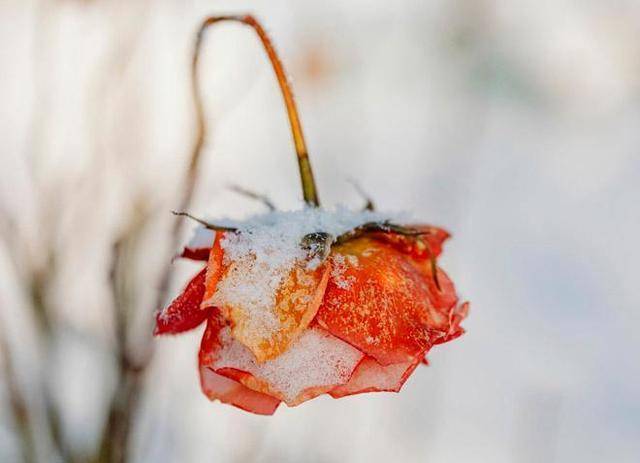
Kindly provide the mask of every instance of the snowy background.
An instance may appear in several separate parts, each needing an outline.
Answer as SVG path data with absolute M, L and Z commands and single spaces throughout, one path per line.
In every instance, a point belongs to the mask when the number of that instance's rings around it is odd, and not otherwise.
M 0 271 L 0 462 L 22 461 L 20 423 L 30 423 L 28 451 L 38 461 L 60 461 L 55 442 L 63 440 L 68 461 L 87 461 L 100 445 L 108 406 L 117 389 L 119 328 L 113 297 L 126 295 L 126 355 L 145 365 L 128 456 L 135 462 L 598 462 L 637 462 L 640 455 L 640 246 L 640 3 L 636 0 L 514 0 L 285 1 L 5 0 L 0 3 Z M 418 369 L 399 395 L 365 395 L 337 401 L 324 397 L 264 419 L 207 400 L 200 392 L 195 364 L 200 332 L 150 343 L 147 335 L 163 268 L 171 254 L 170 232 L 194 139 L 195 121 L 188 76 L 194 31 L 206 13 L 253 11 L 267 25 L 292 78 L 323 202 L 360 207 L 361 200 L 349 181 L 355 178 L 383 209 L 404 209 L 454 232 L 442 260 L 464 297 L 472 301 L 466 337 L 431 351 L 431 367 Z M 281 209 L 299 207 L 299 187 L 287 122 L 274 78 L 253 33 L 238 26 L 224 25 L 209 34 L 201 67 L 210 132 L 191 211 L 197 214 L 243 217 L 261 207 L 227 190 L 235 183 L 268 194 Z M 195 265 L 174 263 L 170 294 L 176 294 Z M 113 285 L 113 253 L 120 259 L 120 284 Z M 16 390 L 25 408 L 15 407 Z

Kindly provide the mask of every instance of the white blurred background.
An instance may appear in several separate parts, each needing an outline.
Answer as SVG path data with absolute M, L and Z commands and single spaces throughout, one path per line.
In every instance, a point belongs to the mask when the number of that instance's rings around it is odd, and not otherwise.
M 640 3 L 636 0 L 446 0 L 352 1 L 2 0 L 0 4 L 0 432 L 0 461 L 121 461 L 125 457 L 103 450 L 113 438 L 113 410 L 124 410 L 131 423 L 126 461 L 145 462 L 637 462 L 640 458 L 640 269 Z M 431 366 L 418 369 L 400 394 L 373 394 L 338 400 L 322 398 L 292 409 L 281 407 L 273 418 L 255 416 L 207 400 L 199 391 L 196 362 L 200 331 L 170 339 L 151 340 L 148 334 L 166 264 L 172 255 L 170 210 L 177 208 L 197 130 L 190 84 L 190 55 L 196 29 L 206 14 L 251 11 L 266 24 L 292 77 L 323 202 L 361 207 L 361 199 L 348 181 L 355 178 L 383 209 L 408 210 L 453 232 L 442 262 L 472 306 L 464 338 L 431 351 Z M 280 208 L 299 207 L 300 192 L 286 117 L 272 72 L 252 31 L 241 26 L 223 25 L 208 34 L 201 69 L 209 134 L 190 211 L 201 215 L 242 217 L 261 208 L 228 190 L 234 183 L 269 195 Z M 179 261 L 173 265 L 168 296 L 175 295 L 196 266 Z M 185 224 L 180 235 L 185 239 L 192 224 Z

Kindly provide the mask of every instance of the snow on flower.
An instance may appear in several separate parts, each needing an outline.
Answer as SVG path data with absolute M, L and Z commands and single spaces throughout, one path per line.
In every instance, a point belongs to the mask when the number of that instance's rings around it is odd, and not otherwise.
M 467 310 L 467 304 L 459 304 L 453 284 L 444 271 L 433 265 L 448 234 L 441 229 L 428 226 L 395 227 L 390 225 L 392 216 L 375 213 L 305 208 L 299 211 L 266 213 L 244 222 L 225 222 L 233 231 L 213 232 L 200 228 L 182 254 L 186 258 L 207 260 L 207 267 L 197 274 L 173 303 L 157 315 L 156 334 L 177 334 L 207 322 L 199 356 L 202 389 L 208 397 L 260 414 L 271 414 L 281 402 L 294 406 L 325 393 L 338 397 L 372 391 L 398 391 L 432 346 L 454 339 L 463 333 L 460 323 Z M 311 252 L 305 244 L 311 235 L 319 247 L 328 246 L 327 252 Z

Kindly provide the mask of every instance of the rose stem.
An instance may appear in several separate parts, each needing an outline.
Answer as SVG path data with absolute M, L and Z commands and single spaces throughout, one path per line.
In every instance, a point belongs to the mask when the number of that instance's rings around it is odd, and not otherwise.
M 199 49 L 206 29 L 216 23 L 227 21 L 238 22 L 252 27 L 259 37 L 271 63 L 279 84 L 286 108 L 290 124 L 293 139 L 297 156 L 304 200 L 309 207 L 319 207 L 320 204 L 307 149 L 298 113 L 291 89 L 283 66 L 266 32 L 260 23 L 252 15 L 234 15 L 232 16 L 215 16 L 206 18 L 197 35 L 196 49 Z M 198 52 L 194 56 L 194 69 L 197 65 Z

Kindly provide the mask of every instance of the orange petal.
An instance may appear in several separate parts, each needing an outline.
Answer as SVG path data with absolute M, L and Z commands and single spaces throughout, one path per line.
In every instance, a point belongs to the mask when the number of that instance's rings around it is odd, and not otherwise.
M 362 359 L 363 353 L 319 328 L 308 328 L 291 346 L 286 352 L 274 359 L 258 364 L 250 351 L 232 337 L 229 328 L 224 328 L 220 331 L 219 348 L 214 355 L 216 359 L 209 365 L 218 373 L 236 380 L 250 388 L 282 400 L 290 406 L 294 406 L 311 399 L 347 382 Z
M 200 307 L 205 291 L 205 275 L 206 271 L 204 268 L 190 281 L 182 293 L 166 308 L 157 314 L 154 335 L 171 334 L 177 334 L 195 328 L 207 319 L 209 311 L 200 309 Z
M 218 303 L 227 319 L 231 321 L 233 337 L 250 349 L 259 363 L 277 357 L 288 349 L 292 342 L 296 340 L 314 318 L 321 303 L 330 273 L 330 265 L 324 264 L 312 270 L 307 268 L 307 263 L 303 261 L 295 264 L 275 293 L 273 304 L 261 302 L 257 308 L 239 303 L 231 303 L 220 296 Z M 257 271 L 251 267 L 253 263 L 249 261 L 232 262 L 219 283 L 237 288 L 246 285 L 245 276 Z
M 326 290 L 324 300 L 316 317 L 317 323 L 335 336 L 348 342 L 385 365 L 410 362 L 423 357 L 436 340 L 443 337 L 449 330 L 451 308 L 442 305 L 431 277 L 428 272 L 428 259 L 416 260 L 389 245 L 370 238 L 359 238 L 334 248 L 332 255 L 334 270 Z M 455 294 L 451 283 L 451 293 Z
M 217 285 L 225 270 L 223 264 L 223 260 L 224 252 L 221 247 L 220 242 L 224 235 L 222 232 L 216 232 L 213 244 L 208 254 L 208 259 L 203 306 L 207 307 L 211 306 L 208 302 L 216 291 Z
M 383 366 L 371 357 L 365 357 L 357 367 L 349 381 L 345 384 L 337 387 L 330 392 L 331 397 L 337 398 L 360 393 L 388 391 L 386 392 L 398 392 L 402 386 L 420 362 L 418 361 L 407 362 Z

